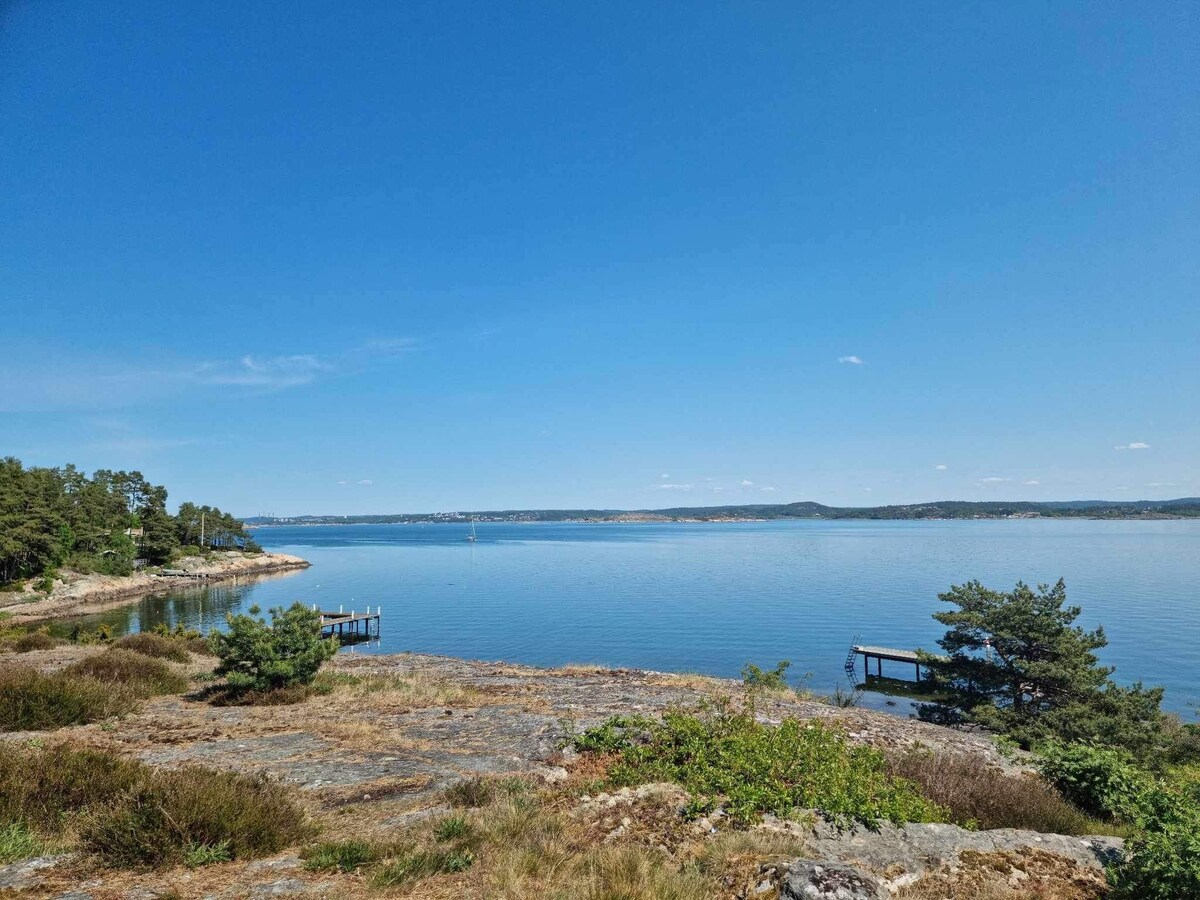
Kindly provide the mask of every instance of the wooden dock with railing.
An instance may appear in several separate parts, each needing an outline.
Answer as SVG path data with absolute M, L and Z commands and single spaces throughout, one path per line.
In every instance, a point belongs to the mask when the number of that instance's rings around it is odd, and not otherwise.
M 381 618 L 381 607 L 366 607 L 364 611 L 353 610 L 346 612 L 342 606 L 337 612 L 320 610 L 313 604 L 313 611 L 319 613 L 321 633 L 323 637 L 347 638 L 352 640 L 380 636 Z

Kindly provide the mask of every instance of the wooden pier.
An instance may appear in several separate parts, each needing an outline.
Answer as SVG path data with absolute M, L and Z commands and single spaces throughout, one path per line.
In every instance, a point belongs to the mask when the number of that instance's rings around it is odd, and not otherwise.
M 855 656 L 862 656 L 864 661 L 864 677 L 870 677 L 870 662 L 873 658 L 876 662 L 876 677 L 883 677 L 882 662 L 885 660 L 915 665 L 916 682 L 920 682 L 922 661 L 917 651 L 868 645 L 854 644 L 851 649 L 847 665 L 848 672 L 853 672 L 853 664 Z
M 341 607 L 338 612 L 318 610 L 314 604 L 313 612 L 319 612 L 321 633 L 323 637 L 335 637 L 352 640 L 380 636 L 381 608 L 367 606 L 364 611 L 351 610 L 347 612 Z

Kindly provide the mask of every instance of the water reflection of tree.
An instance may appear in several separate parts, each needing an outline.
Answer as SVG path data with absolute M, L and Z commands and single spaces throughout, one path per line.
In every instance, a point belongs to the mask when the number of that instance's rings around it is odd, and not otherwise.
M 241 603 L 246 589 L 245 585 L 226 585 L 206 586 L 154 597 L 143 598 L 138 606 L 137 621 L 128 624 L 142 630 L 150 630 L 161 624 L 173 629 L 179 625 L 204 631 L 223 625 L 226 615 L 237 610 Z

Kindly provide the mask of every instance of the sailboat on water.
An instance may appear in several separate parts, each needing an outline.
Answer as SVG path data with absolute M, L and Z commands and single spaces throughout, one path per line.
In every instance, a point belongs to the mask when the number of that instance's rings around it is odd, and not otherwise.
M 473 518 L 471 521 L 471 533 L 467 536 L 466 540 L 471 543 L 473 543 L 477 541 L 475 526 L 475 521 Z

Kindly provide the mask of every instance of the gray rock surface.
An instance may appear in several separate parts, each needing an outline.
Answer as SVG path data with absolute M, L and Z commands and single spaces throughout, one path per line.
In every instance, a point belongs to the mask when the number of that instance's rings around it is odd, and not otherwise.
M 885 895 L 878 880 L 854 867 L 825 861 L 799 860 L 789 865 L 789 873 L 780 890 L 780 900 L 881 900 Z
M 815 858 L 835 860 L 876 872 L 903 870 L 907 874 L 918 874 L 944 865 L 955 866 L 964 851 L 990 852 L 1035 849 L 1065 857 L 1084 867 L 1100 869 L 1120 856 L 1124 844 L 1120 838 L 1101 836 L 1076 837 L 1012 829 L 969 831 L 950 824 L 923 823 L 898 826 L 882 822 L 876 831 L 859 826 L 842 830 L 829 823 L 819 822 L 806 840 Z
M 42 879 L 39 873 L 55 866 L 67 858 L 61 855 L 47 855 L 24 860 L 0 867 L 0 890 L 25 890 L 36 886 L 41 883 Z

